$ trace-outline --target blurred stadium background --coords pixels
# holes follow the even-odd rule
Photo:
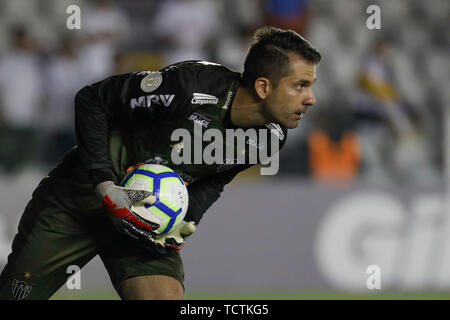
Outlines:
[[[242,174],[227,187],[222,197],[209,211],[183,251],[186,274],[187,298],[198,299],[220,298],[229,299],[369,299],[450,298],[450,215],[449,205],[450,153],[448,149],[450,134],[449,84],[450,4],[449,0],[340,0],[175,0],[169,1],[1,0],[0,9],[0,268],[5,264],[21,213],[40,179],[75,142],[73,123],[73,97],[77,90],[86,84],[114,74],[132,71],[155,70],[175,61],[198,59],[218,62],[240,72],[250,37],[255,29],[266,24],[295,30],[311,41],[324,55],[317,70],[316,105],[303,120],[299,128],[289,132],[287,145],[281,153],[279,174],[260,177],[258,167]],[[95,259],[81,271],[81,290],[60,289],[54,299],[117,299],[100,259]],[[81,8],[81,30],[66,28],[67,7],[74,4]],[[370,15],[366,12],[368,5],[378,5],[381,10],[381,29],[370,30],[366,23]],[[366,285],[370,275],[367,271],[369,265],[380,266],[381,289],[369,290]]]

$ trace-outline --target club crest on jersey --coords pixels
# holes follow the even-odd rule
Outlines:
[[[162,81],[162,76],[160,72],[151,72],[145,76],[142,80],[140,85],[143,92],[149,93],[155,90],[161,85]]]
[[[217,104],[219,100],[218,98],[212,95],[210,95],[202,93],[193,93],[193,97],[191,101],[191,104],[199,104],[201,105],[206,104]]]
[[[16,279],[14,279],[11,286],[12,294],[15,300],[21,300],[28,296],[32,289],[32,286],[27,284],[25,281],[20,281]]]

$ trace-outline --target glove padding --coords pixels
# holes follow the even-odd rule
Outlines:
[[[152,237],[156,235],[153,230],[159,229],[159,224],[145,219],[139,216],[131,210],[131,206],[138,202],[153,204],[156,200],[156,196],[152,193],[148,191],[130,189],[117,186],[111,181],[105,181],[98,184],[95,189],[103,200],[103,204],[108,210],[109,216],[117,230],[122,233],[126,234],[137,240],[143,239],[147,242]]]
[[[173,231],[167,234],[150,238],[149,239],[154,245],[157,251],[164,254],[168,252],[168,250],[174,250],[179,251],[184,245],[184,241],[191,235],[196,231],[196,226],[195,222],[191,221],[187,222],[183,220]]]

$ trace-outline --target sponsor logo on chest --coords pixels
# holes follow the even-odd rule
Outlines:
[[[193,121],[195,123],[199,124],[203,127],[207,128],[211,120],[208,118],[199,113],[195,112],[191,114],[188,119],[189,120]]]
[[[149,95],[141,96],[137,98],[132,98],[130,101],[130,105],[131,109],[133,109],[137,107],[144,107],[149,108],[154,104],[162,105],[166,107],[169,107],[173,100],[175,96],[174,94],[168,95],[164,95],[162,94],[158,95],[152,94],[154,95]]]
[[[202,93],[193,93],[193,97],[191,101],[191,104],[199,104],[201,105],[206,104],[217,104],[219,100],[218,98],[212,95],[210,95]]]

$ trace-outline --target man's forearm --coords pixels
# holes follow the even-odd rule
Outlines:
[[[114,176],[112,170],[112,163],[109,157],[108,148],[108,143],[110,116],[104,108],[96,98],[94,93],[90,87],[85,87],[78,92],[75,99],[75,120],[77,137],[81,160],[89,175],[94,185],[106,180],[113,180]]]

